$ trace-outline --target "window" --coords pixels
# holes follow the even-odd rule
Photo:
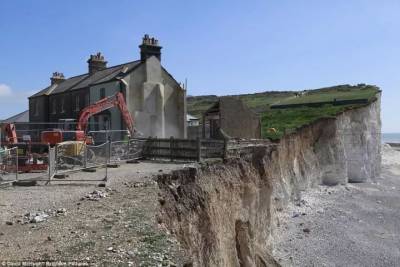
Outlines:
[[[39,103],[38,99],[34,100],[31,100],[31,109],[33,116],[38,116],[39,114]]]
[[[88,106],[90,102],[88,101],[90,101],[89,96],[89,94],[86,94],[85,97],[85,105],[83,106],[87,107]]]
[[[61,101],[61,113],[65,113],[65,98],[62,98]]]
[[[106,98],[105,97],[105,88],[101,88],[100,91],[100,99]]]
[[[56,108],[57,102],[56,104],[56,99],[53,99],[52,103],[51,101],[52,107],[52,114],[56,114]]]
[[[75,98],[75,111],[79,111],[80,109],[80,95],[76,95]]]

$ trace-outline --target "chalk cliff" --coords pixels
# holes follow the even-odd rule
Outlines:
[[[318,184],[332,185],[373,180],[380,175],[380,98],[367,106],[342,112],[336,118],[322,119],[282,138],[278,144],[254,146],[250,153],[243,153],[240,157],[228,159],[225,163],[204,164],[196,168],[191,168],[159,176],[158,181],[160,189],[160,220],[178,239],[192,257],[192,266],[273,266],[278,265],[270,255],[274,230],[277,224],[276,213],[284,209],[289,202],[301,200],[301,191]]]

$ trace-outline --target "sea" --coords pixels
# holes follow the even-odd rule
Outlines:
[[[381,138],[382,136],[382,143],[388,143],[386,142],[393,143],[400,143],[400,133],[382,133]]]

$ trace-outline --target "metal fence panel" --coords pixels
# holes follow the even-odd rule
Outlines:
[[[49,147],[49,151],[48,158],[49,158],[48,162],[49,180],[50,181],[52,177],[53,177],[56,172],[56,148],[54,147],[50,148]]]
[[[5,149],[0,156],[0,184],[13,182],[18,180],[18,161],[20,160],[18,157],[18,147],[14,147],[9,149]]]

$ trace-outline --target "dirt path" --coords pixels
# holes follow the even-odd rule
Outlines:
[[[400,266],[400,152],[386,151],[383,158],[383,164],[382,177],[373,183],[350,184],[346,186],[330,187],[320,187],[307,193],[303,197],[303,203],[299,206],[292,206],[288,213],[280,214],[280,226],[274,236],[281,237],[276,241],[275,256],[283,266]]]
[[[132,165],[123,165],[117,169],[110,169],[110,181],[107,188],[100,188],[93,184],[74,184],[28,187],[12,187],[5,189],[0,189],[0,261],[42,261],[46,260],[89,263],[94,265],[115,266],[172,266],[185,258],[173,237],[164,231],[158,228],[156,215],[158,208],[158,187],[151,177],[156,174],[184,167],[182,164],[141,163]],[[36,219],[44,214],[49,215],[43,222],[33,223],[28,221]],[[83,178],[89,174],[81,173]],[[96,190],[95,194],[89,194]]]

